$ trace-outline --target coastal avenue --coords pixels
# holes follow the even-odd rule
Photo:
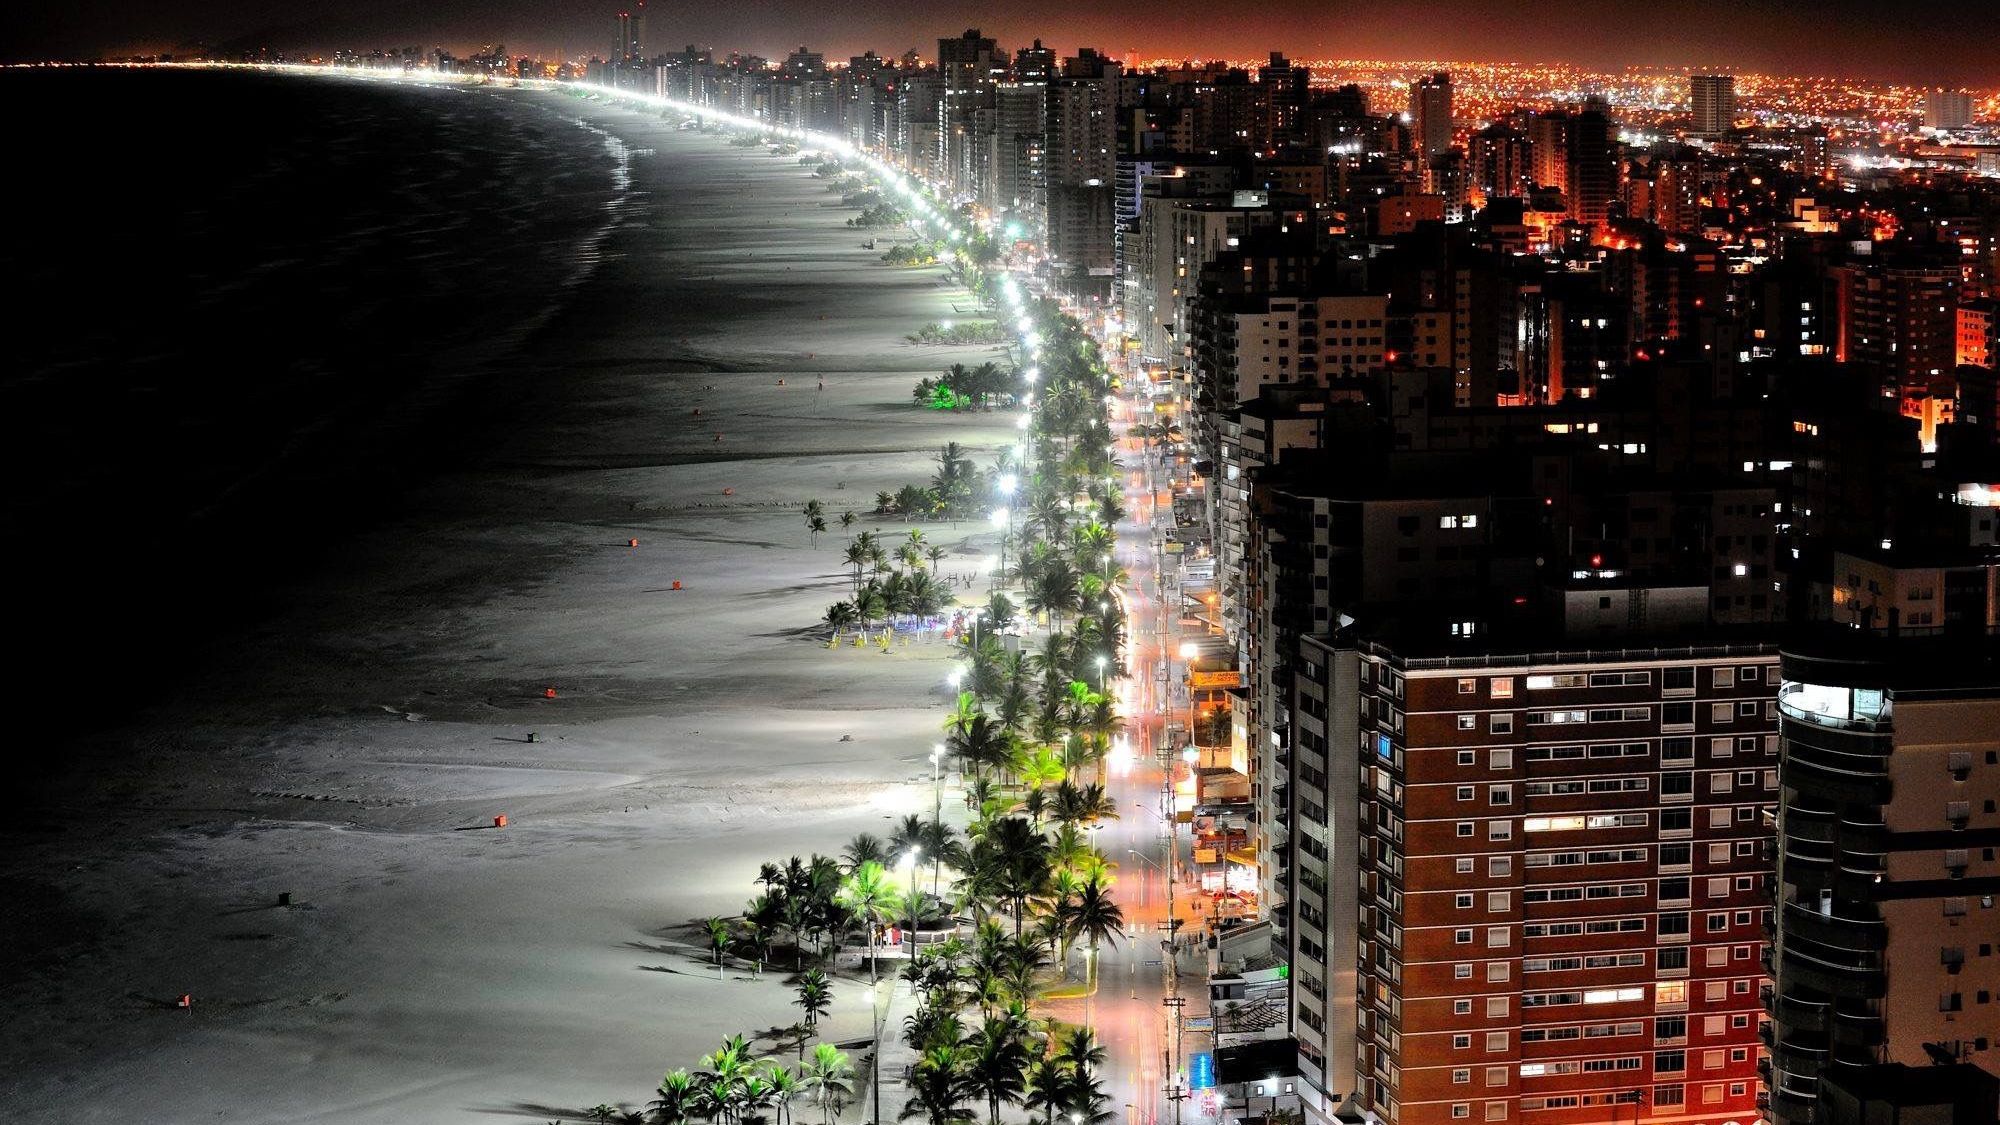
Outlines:
[[[1175,830],[1166,785],[1167,770],[1179,768],[1179,746],[1167,742],[1186,736],[1167,719],[1185,704],[1171,694],[1172,677],[1155,675],[1173,668],[1181,638],[1171,596],[1172,576],[1161,567],[1157,544],[1172,526],[1171,489],[1162,492],[1156,453],[1138,427],[1151,421],[1151,402],[1124,371],[1124,390],[1112,409],[1112,426],[1125,484],[1126,519],[1118,529],[1120,562],[1126,567],[1127,640],[1123,663],[1129,675],[1118,686],[1125,740],[1111,758],[1106,785],[1120,815],[1097,828],[1099,851],[1118,866],[1118,899],[1126,919],[1126,936],[1117,948],[1100,951],[1099,987],[1088,1012],[1109,1057],[1102,1076],[1125,1125],[1171,1125],[1178,1119],[1171,1091],[1185,1088],[1187,1038],[1175,1049],[1175,1009],[1166,1002],[1174,991],[1184,1000],[1180,1019],[1207,1013],[1206,955],[1196,940],[1205,936],[1201,905],[1188,879],[1167,877],[1169,864],[1183,875],[1190,871],[1188,845]],[[1066,1001],[1052,1006],[1059,1019],[1080,1020],[1085,1015],[1081,1003]],[[1178,1121],[1195,1121],[1195,1106],[1182,1102]],[[1180,922],[1178,946],[1168,923],[1170,915]]]

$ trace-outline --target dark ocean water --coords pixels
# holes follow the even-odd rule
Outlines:
[[[484,90],[213,72],[0,72],[0,96],[13,112],[12,228],[0,247],[7,287],[8,361],[0,367],[0,457],[5,457],[4,535],[13,646],[33,668],[12,686],[44,706],[113,712],[174,681],[161,670],[266,608],[267,590],[309,569],[357,528],[394,511],[403,492],[477,442],[483,425],[505,409],[507,380],[532,377],[518,358],[589,270],[623,180],[616,143],[574,124],[552,100]]]

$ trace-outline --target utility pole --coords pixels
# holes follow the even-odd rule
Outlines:
[[[871,1094],[874,1101],[870,1125],[880,1125],[880,1094],[881,1086],[880,1077],[881,1021],[882,1015],[878,996],[879,982],[871,982],[870,990],[871,1008],[873,1019],[873,1049],[871,1055]]]

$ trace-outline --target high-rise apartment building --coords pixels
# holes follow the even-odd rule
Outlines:
[[[2000,302],[1989,298],[1964,302],[1958,309],[1955,318],[1955,362],[1961,366],[1992,367],[2000,360]]]
[[[1448,72],[1436,72],[1411,84],[1408,110],[1413,144],[1425,158],[1434,157],[1451,150],[1453,137],[1452,114],[1453,110],[1452,81]]]
[[[1592,648],[1589,652],[1460,652],[1338,640],[1312,642],[1302,663],[1294,805],[1300,830],[1324,822],[1346,795],[1314,783],[1338,756],[1360,756],[1356,1100],[1391,1125],[1448,1125],[1460,1121],[1581,1123],[1631,1119],[1714,1124],[1754,1117],[1766,859],[1761,845],[1776,792],[1775,650],[1759,647]],[[1314,1027],[1315,945],[1341,958],[1348,950],[1319,940],[1307,918],[1324,913],[1312,890],[1342,876],[1303,843],[1297,850],[1298,1002],[1303,1077]],[[1327,730],[1316,731],[1308,682],[1320,680]]]
[[[1467,162],[1470,187],[1483,201],[1504,198],[1526,198],[1534,185],[1533,156],[1529,139],[1519,131],[1502,124],[1494,124],[1472,135],[1468,144]]]
[[[1121,65],[1085,47],[1074,57],[1064,59],[1062,73],[1049,87],[1049,121],[1045,162],[1050,255],[1068,278],[1108,288],[1114,260],[1117,83]]]
[[[1572,217],[1586,224],[1600,224],[1609,217],[1611,204],[1619,195],[1619,145],[1616,126],[1602,108],[1588,107],[1567,118],[1565,145],[1566,171],[1566,192]]]
[[[1694,136],[1719,137],[1733,126],[1735,115],[1734,76],[1722,75],[1692,75],[1689,79],[1691,111],[1690,131]]]
[[[1927,386],[1931,378],[1947,373],[1956,362],[1958,334],[1957,313],[1962,275],[1949,246],[1899,255],[1874,255],[1833,269],[1837,317],[1836,358],[1842,362],[1868,365],[1888,377],[1896,387],[1912,394]]]
[[[1824,1123],[1829,1087],[1855,1085],[1885,1066],[1959,1062],[2000,1074],[2000,961],[2000,860],[2000,665],[1991,639],[2000,625],[2000,566],[1990,554],[1900,552],[1886,541],[1880,548],[1833,554],[1826,612],[1834,629],[1800,637],[1783,654],[1779,695],[1782,796],[1777,829],[1768,1039],[1771,1118],[1782,1125]]]
[[[1005,212],[1035,226],[1023,231],[1024,236],[1037,236],[1046,201],[1045,168],[1048,107],[1048,86],[1045,80],[1003,82],[995,85],[995,127],[992,137],[992,192],[987,204],[995,213]]]
[[[1939,88],[1926,90],[1923,124],[1925,128],[1935,130],[1954,130],[1967,128],[1973,121],[1973,100],[1970,91]]]

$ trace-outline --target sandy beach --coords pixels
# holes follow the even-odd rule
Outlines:
[[[896,536],[911,525],[870,516],[875,492],[926,479],[936,447],[957,440],[982,459],[1014,434],[1012,414],[952,415],[909,406],[915,379],[987,350],[908,346],[902,334],[974,309],[940,272],[882,266],[824,183],[796,162],[607,106],[523,91],[498,91],[614,134],[631,150],[632,193],[574,301],[535,334],[502,382],[509,390],[477,461],[437,478],[282,600],[293,608],[236,639],[168,704],[75,771],[21,831],[7,861],[11,937],[29,960],[9,996],[0,1102],[16,1120],[206,1122],[574,1121],[595,1102],[641,1104],[666,1068],[691,1064],[721,1036],[794,1023],[787,991],[734,970],[719,978],[683,929],[692,918],[741,911],[760,862],[839,847],[932,800],[928,756],[947,697],[942,643],[827,651],[815,623],[848,588],[838,528],[812,545],[798,510],[810,498]],[[923,525],[948,574],[981,574],[992,534],[970,523]],[[827,1037],[867,1035],[866,1002],[842,988]]]

